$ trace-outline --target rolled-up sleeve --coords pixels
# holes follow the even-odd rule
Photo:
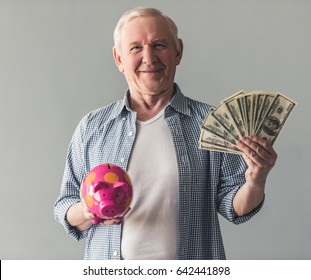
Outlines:
[[[87,235],[87,231],[80,232],[71,227],[67,221],[67,213],[69,208],[74,204],[80,202],[80,186],[86,172],[83,156],[83,136],[85,128],[86,120],[87,116],[81,120],[74,133],[69,146],[67,153],[66,159],[65,168],[62,181],[60,194],[56,201],[54,205],[54,214],[55,220],[59,222],[64,228],[67,233],[72,237],[77,240],[84,239]]]
[[[264,201],[262,201],[260,205],[247,214],[242,216],[237,216],[234,210],[233,205],[233,200],[240,187],[245,184],[245,173],[247,166],[244,160],[241,156],[237,155],[223,153],[223,158],[222,163],[221,174],[219,183],[218,188],[218,210],[221,215],[225,218],[231,222],[235,224],[240,224],[245,222],[252,218],[255,214],[259,212],[263,205]]]

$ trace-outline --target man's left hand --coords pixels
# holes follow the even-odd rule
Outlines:
[[[257,136],[253,135],[254,136],[244,137],[237,141],[237,147],[244,153],[243,157],[248,165],[248,168],[245,174],[246,180],[250,183],[256,185],[260,185],[264,183],[268,174],[275,164],[277,159],[277,154],[271,145],[265,140]]]

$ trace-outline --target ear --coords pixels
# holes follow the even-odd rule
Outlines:
[[[94,187],[94,193],[95,193],[101,189],[107,188],[110,186],[108,185],[107,184],[103,182],[101,182],[97,183]]]
[[[113,47],[113,56],[116,64],[119,70],[119,71],[123,73],[124,72],[124,68],[122,63],[122,59],[121,56],[116,48],[117,47]]]
[[[178,50],[176,57],[177,57],[176,65],[179,65],[181,61],[183,53],[183,43],[181,39],[178,39],[179,48],[179,52]]]
[[[116,182],[113,186],[114,190],[115,189],[119,188],[120,189],[124,192],[126,192],[128,189],[128,185],[126,183],[122,182]]]

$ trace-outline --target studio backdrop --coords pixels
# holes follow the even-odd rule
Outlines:
[[[217,106],[222,99],[240,90],[250,91],[257,90],[280,92],[296,101],[297,105],[285,125],[274,146],[278,154],[278,161],[268,178],[264,209],[249,222],[236,226],[220,217],[223,236],[228,259],[311,259],[310,151],[311,133],[309,121],[311,98],[310,90],[311,42],[310,30],[311,22],[311,2],[307,0],[234,0],[194,0],[123,1],[85,0],[0,0],[0,121],[1,127],[0,150],[1,189],[0,202],[1,227],[0,234],[0,259],[83,259],[85,241],[77,242],[67,236],[62,226],[55,221],[53,215],[53,205],[59,193],[68,145],[74,130],[81,118],[90,111],[122,98],[127,87],[123,76],[114,64],[112,53],[114,27],[123,12],[137,6],[151,6],[159,9],[170,16],[177,24],[184,43],[184,54],[182,62],[177,68],[176,81],[186,96]]]

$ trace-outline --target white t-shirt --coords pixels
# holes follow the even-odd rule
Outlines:
[[[131,178],[133,186],[133,199],[131,209],[124,218],[122,234],[121,250],[123,259],[177,259],[178,215],[178,170],[175,150],[170,132],[167,124],[164,118],[164,109],[161,112],[151,119],[145,122],[137,121],[137,132],[129,163],[128,172]]]

